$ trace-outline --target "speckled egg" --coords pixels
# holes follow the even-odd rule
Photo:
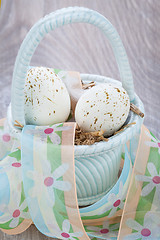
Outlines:
[[[129,97],[126,91],[122,87],[118,86],[118,87],[111,84],[100,84],[86,91],[81,97],[78,102],[76,106],[75,115],[76,123],[80,126],[82,130],[89,132],[94,131],[98,131],[102,130],[105,132],[105,136],[111,136],[115,132],[120,129],[126,120],[129,113],[130,107],[130,102]]]
[[[26,124],[41,125],[48,125],[62,122],[66,121],[70,113],[71,104],[70,101],[70,97],[65,85],[59,77],[54,73],[53,69],[49,68],[41,67],[36,67],[29,70],[27,75],[24,93],[25,93],[25,102],[24,106],[25,118]]]

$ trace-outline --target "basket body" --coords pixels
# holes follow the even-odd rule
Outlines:
[[[101,199],[113,186],[116,182],[118,178],[118,174],[120,166],[122,149],[122,145],[120,145],[113,149],[108,150],[100,152],[98,150],[96,146],[95,147],[95,152],[88,154],[75,155],[75,170],[76,178],[77,194],[79,206],[84,206],[92,204],[97,201]]]
[[[75,146],[75,170],[76,178],[77,194],[79,206],[86,206],[94,203],[102,198],[113,186],[116,182],[118,178],[119,169],[121,160],[122,147],[128,140],[132,139],[135,135],[139,133],[142,125],[143,121],[140,117],[131,112],[127,120],[127,123],[135,122],[136,124],[127,128],[123,132],[109,138],[109,142],[102,142],[96,143],[90,146],[86,145],[79,146]],[[86,74],[81,74],[81,79],[86,83],[92,79],[96,84],[109,82],[116,85],[122,85],[119,81],[109,78],[103,76]],[[21,131],[18,130],[13,126],[12,121],[11,109],[9,107],[8,112],[8,123],[11,131],[13,135],[21,137]],[[139,109],[144,112],[143,102],[136,96],[134,102]]]

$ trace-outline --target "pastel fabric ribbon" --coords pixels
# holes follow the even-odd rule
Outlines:
[[[153,239],[156,240],[160,239],[160,142],[146,127],[142,126],[142,129],[138,149],[136,158],[132,174],[131,181],[128,192],[121,221],[118,239],[120,240],[123,239],[128,240],[132,239],[137,240],[139,239],[144,240],[149,240]]]
[[[74,160],[74,149],[73,151],[74,139],[75,123],[66,123],[50,126],[52,127],[38,127],[28,126],[24,127],[22,134],[22,166],[24,190],[32,220],[38,229],[44,234],[51,237],[56,237],[60,239],[89,239],[83,227],[83,226],[78,209],[77,199],[75,198],[76,194]]]
[[[118,184],[113,187],[112,191],[97,203],[79,210],[77,200],[74,161],[74,137],[75,123],[65,123],[51,126],[39,127],[31,126],[27,126],[23,129],[21,142],[8,134],[7,129],[0,129],[0,133],[1,139],[0,144],[3,146],[10,144],[13,148],[3,150],[0,163],[0,227],[2,231],[8,234],[18,234],[24,231],[31,225],[32,221],[43,234],[60,239],[136,239],[160,239],[160,233],[159,229],[160,225],[159,203],[160,183],[160,143],[143,125],[140,140],[134,167],[131,175],[131,169],[130,150],[132,150],[134,144],[128,143],[125,147],[125,159],[123,168]],[[130,177],[131,182],[129,187]],[[112,200],[112,205],[109,204]],[[122,174],[124,179],[121,178]],[[129,190],[127,194],[128,186]]]
[[[33,222],[41,232],[48,236],[70,239],[74,236],[77,239],[88,239],[86,232],[92,237],[94,232],[90,228],[92,224],[102,226],[98,236],[102,237],[105,232],[104,228],[112,224],[112,228],[118,230],[119,223],[117,221],[105,222],[108,215],[112,216],[121,214],[121,208],[123,208],[125,196],[128,188],[129,180],[131,169],[131,164],[128,153],[123,169],[126,173],[124,179],[119,178],[118,183],[109,194],[102,198],[100,202],[86,208],[81,208],[79,213],[76,190],[74,163],[74,131],[75,123],[66,123],[43,127],[27,126],[23,129],[21,142],[8,134],[8,140],[12,140],[14,143],[12,150],[0,163],[2,169],[0,176],[4,187],[0,193],[0,210],[1,208],[0,224],[1,230],[9,234],[17,234],[23,232]],[[119,204],[112,207],[108,199],[110,195],[121,198],[123,204]],[[3,138],[6,131],[2,129],[2,134]],[[82,223],[82,219],[85,226],[85,232]],[[5,179],[2,178],[4,174]],[[22,149],[19,148],[20,144]]]
[[[11,235],[20,233],[26,230],[32,223],[30,215],[28,211],[28,205],[25,197],[22,179],[22,169],[21,158],[20,141],[11,135],[7,126],[6,121],[0,119],[0,155],[2,160],[0,162],[0,227],[2,231],[6,233]]]

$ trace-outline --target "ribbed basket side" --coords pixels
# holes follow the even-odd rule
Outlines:
[[[83,156],[81,157],[75,156],[75,170],[76,178],[77,194],[79,205],[82,206],[88,205],[93,203],[97,201],[104,196],[115,183],[117,181],[118,175],[121,159],[122,145],[118,146],[118,147],[108,151],[97,154],[96,153],[91,155]]]

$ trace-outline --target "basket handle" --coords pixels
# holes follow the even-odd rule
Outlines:
[[[122,85],[128,93],[131,101],[133,101],[135,96],[134,91],[133,80],[131,71],[127,56],[124,47],[120,38],[117,32],[110,22],[103,16],[97,12],[86,8],[80,7],[70,7],[68,8],[60,9],[46,16],[38,21],[31,29],[28,33],[20,47],[16,60],[14,68],[12,84],[12,91],[11,100],[12,116],[13,122],[16,120],[20,122],[21,124],[25,125],[24,110],[24,91],[25,81],[27,74],[28,68],[32,57],[39,43],[44,37],[48,33],[54,30],[59,27],[72,23],[78,23],[82,22],[91,24],[96,26],[105,34],[109,41],[113,49],[116,60],[119,68]]]

